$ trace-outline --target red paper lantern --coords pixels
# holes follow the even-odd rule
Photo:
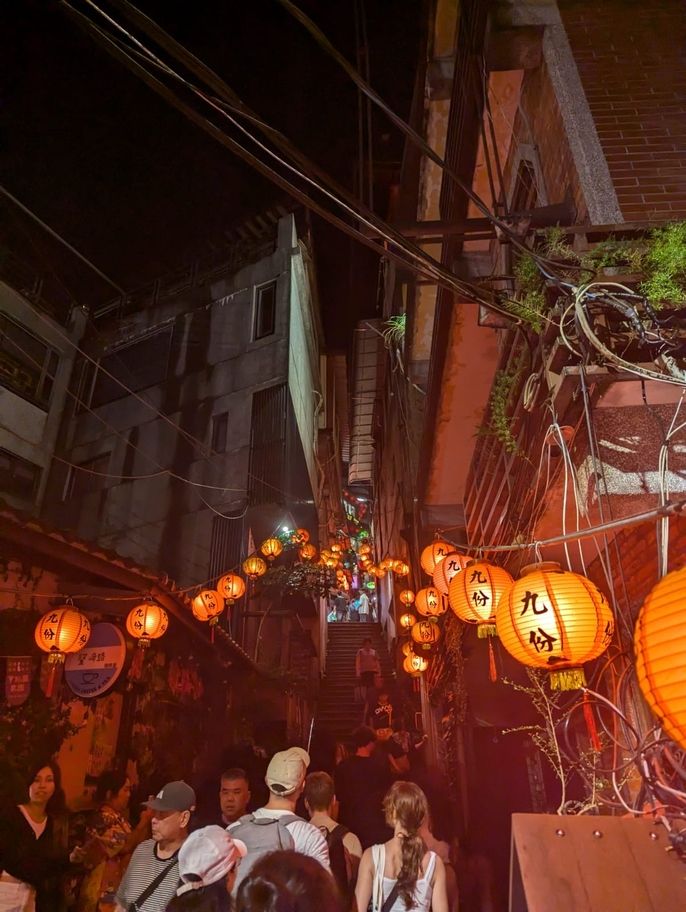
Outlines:
[[[453,551],[452,546],[445,542],[439,540],[435,540],[422,551],[420,559],[421,566],[429,576],[432,576],[437,565],[447,554]]]
[[[400,592],[398,597],[400,602],[405,606],[409,608],[413,604],[415,600],[415,594],[412,590],[406,589]]]
[[[151,641],[160,637],[165,633],[168,627],[168,617],[166,611],[154,602],[145,602],[131,609],[127,617],[126,626],[128,633],[138,640],[141,647],[148,647]]]
[[[461,620],[478,625],[478,636],[496,635],[495,618],[495,610],[502,595],[513,582],[512,576],[505,570],[486,561],[473,561],[461,573],[455,576],[450,584],[448,595],[449,603],[452,609]]]
[[[431,586],[420,589],[416,594],[414,605],[417,612],[424,617],[437,617],[443,614],[447,611],[447,606],[440,592],[435,587]]]
[[[244,571],[248,577],[254,580],[266,573],[267,569],[267,564],[258,554],[254,554],[245,559],[242,565]]]
[[[500,597],[495,613],[497,630],[503,645],[517,660],[529,666],[551,671],[551,688],[559,690],[569,690],[584,686],[583,664],[598,657],[610,644],[614,631],[614,617],[605,597],[590,580],[578,574],[561,570],[557,563],[546,562],[525,567],[520,578],[512,583]]]
[[[217,591],[223,598],[227,600],[230,605],[243,596],[245,592],[245,582],[239,575],[232,573],[228,573],[220,578],[217,585]]]
[[[433,574],[433,581],[434,585],[443,595],[447,597],[451,581],[459,574],[470,561],[469,557],[456,551],[452,551],[442,560],[437,564]]]

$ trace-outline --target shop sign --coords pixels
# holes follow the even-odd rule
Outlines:
[[[29,696],[31,684],[32,661],[31,657],[7,657],[6,662],[5,695],[8,706],[18,706],[24,703]]]
[[[91,635],[86,645],[82,650],[67,657],[65,667],[65,679],[71,690],[78,696],[84,698],[92,698],[101,695],[114,685],[124,667],[126,656],[126,645],[122,631],[112,623],[102,622],[92,626]]]

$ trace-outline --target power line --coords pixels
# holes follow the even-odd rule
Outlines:
[[[85,264],[109,285],[117,290],[121,295],[126,296],[126,293],[122,287],[111,279],[78,250],[42,220],[4,187],[0,184],[0,192],[32,219],[40,225],[43,229],[64,246],[81,261]]]
[[[416,259],[422,259],[422,267],[414,266],[398,253],[381,246],[330,212],[263,162],[252,153],[222,131],[214,124],[177,96],[138,62],[131,58],[130,49],[124,50],[119,43],[65,0],[61,1],[66,10],[104,42],[109,52],[135,72],[152,88],[220,143],[242,158],[308,208],[317,213],[338,228],[382,256],[395,260],[405,267],[429,276],[439,285],[512,318],[513,314],[483,295],[482,289],[461,281],[418,248],[419,256],[401,235],[402,241],[393,237],[393,230],[383,222],[385,239]],[[162,68],[164,72],[179,80],[221,114],[227,116],[215,103],[186,80],[153,55],[148,61]],[[268,153],[343,206],[330,192],[316,184],[311,178],[281,160],[270,150],[263,146]],[[122,27],[114,23],[119,30],[128,35]],[[98,9],[90,0],[86,0],[93,8]],[[229,118],[239,129],[246,130]],[[248,133],[253,142],[259,142]],[[139,45],[143,47],[137,39],[133,39]],[[108,21],[113,22],[107,15]]]

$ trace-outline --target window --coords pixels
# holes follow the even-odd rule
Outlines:
[[[41,473],[41,468],[33,463],[18,456],[4,449],[0,449],[0,490],[13,495],[18,498],[29,501],[33,499],[39,484]]]
[[[520,162],[512,194],[511,209],[513,213],[519,213],[528,212],[536,206],[538,199],[538,195],[536,174],[534,165],[530,160],[522,159]]]
[[[5,315],[0,312],[0,383],[7,388],[44,409],[48,407],[59,362],[59,354],[39,338]]]
[[[288,389],[286,383],[254,392],[252,402],[251,429],[249,464],[248,500],[251,505],[282,502],[286,461],[286,420],[288,405]]]
[[[173,326],[168,325],[143,337],[110,351],[101,358],[99,366],[113,376],[108,376],[102,369],[98,369],[92,391],[90,405],[95,408],[126,396],[127,392],[123,385],[136,392],[163,382],[167,376],[172,342]]]
[[[105,487],[110,460],[110,453],[97,456],[74,467],[70,466],[65,487],[64,500],[80,497],[99,490]]]
[[[256,289],[254,332],[254,338],[255,340],[265,337],[274,333],[275,329],[276,301],[276,280],[265,285],[261,286]]]
[[[226,412],[212,417],[212,425],[211,448],[214,453],[222,453],[226,452],[228,431],[228,412]]]

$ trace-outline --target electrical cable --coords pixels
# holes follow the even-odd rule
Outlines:
[[[174,96],[146,70],[130,58],[130,54],[121,50],[119,44],[65,0],[60,3],[72,14],[85,22],[109,47],[110,52],[121,59],[123,54],[128,60],[127,65],[134,68],[148,85],[164,97],[221,143],[246,160],[305,205],[357,240],[384,256],[395,259],[407,268],[415,268],[396,252],[381,248],[367,237],[321,207],[305,194],[283,178],[212,124],[199,116],[194,110]],[[405,254],[422,261],[422,269],[435,279],[437,269],[441,277],[435,283],[511,318],[516,320],[516,315],[494,303],[491,298],[484,298],[482,289],[459,280],[426,254],[422,249],[409,244],[400,234],[393,238],[394,230],[383,222],[385,229],[383,235],[387,241],[399,247]],[[179,80],[216,110],[227,116],[213,101],[152,54],[150,60],[170,75]],[[247,132],[250,139],[283,164],[316,187],[346,209],[345,204],[302,172],[282,160]],[[126,35],[130,34],[105,14],[90,0],[84,0]],[[234,118],[228,118],[239,130],[246,131]],[[353,209],[356,218],[360,218],[359,213]],[[139,46],[144,47],[137,39],[133,38]],[[378,221],[377,217],[370,213],[370,217]],[[269,128],[270,135],[277,133]],[[131,6],[120,1],[119,5]],[[145,49],[148,56],[152,53]]]

